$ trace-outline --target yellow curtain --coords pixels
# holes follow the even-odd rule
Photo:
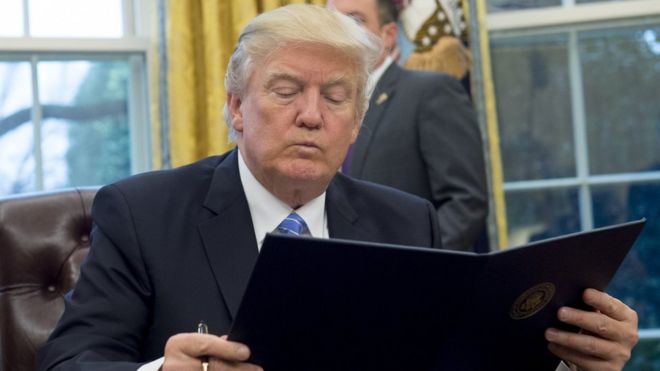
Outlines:
[[[311,3],[324,6],[326,0],[167,0],[166,21],[167,69],[167,101],[169,121],[169,130],[164,136],[154,135],[159,141],[168,141],[170,153],[169,165],[174,167],[186,164],[207,156],[224,152],[234,146],[227,141],[228,132],[222,114],[222,110],[226,96],[223,79],[228,61],[235,46],[240,31],[248,21],[261,12],[271,10],[279,6],[295,3]],[[154,145],[154,153],[160,157],[159,145]],[[164,166],[160,159],[155,159],[156,167]]]

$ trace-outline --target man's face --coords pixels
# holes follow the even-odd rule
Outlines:
[[[360,126],[356,116],[357,86],[355,77],[356,67],[347,61],[346,57],[335,49],[316,44],[304,44],[283,48],[267,58],[265,62],[255,68],[243,98],[230,94],[228,100],[234,128],[237,134],[236,141],[250,170],[263,185],[277,196],[284,186],[284,192],[295,189],[324,191],[343,160],[350,144],[354,142]]]
[[[381,25],[379,10],[378,0],[328,0],[327,5],[330,9],[333,9],[351,17],[369,31],[381,39],[384,49],[380,59],[376,63],[377,66],[381,64],[385,57],[396,45],[397,27],[395,22],[390,22],[384,25]]]
[[[367,29],[376,35],[380,35],[381,28],[380,23],[377,0],[328,0],[328,7],[338,11],[353,18]]]

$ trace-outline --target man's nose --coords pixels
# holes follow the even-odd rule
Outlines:
[[[322,126],[323,122],[322,110],[321,104],[323,103],[319,92],[307,91],[302,98],[298,116],[296,122],[297,125],[304,126],[310,128],[318,128]]]

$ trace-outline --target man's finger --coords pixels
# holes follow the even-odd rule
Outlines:
[[[576,326],[582,329],[585,334],[592,334],[607,339],[619,341],[625,340],[628,333],[626,323],[615,320],[602,313],[596,312],[590,312],[567,307],[559,308],[558,317],[562,322]]]
[[[582,370],[597,370],[599,365],[601,365],[604,361],[599,358],[585,355],[574,350],[554,343],[548,343],[548,350],[555,355],[565,362],[575,365],[580,365]]]
[[[620,346],[618,343],[603,339],[598,337],[580,333],[574,333],[551,328],[546,330],[545,337],[550,343],[558,345],[588,357],[597,358],[604,360],[614,360],[622,364],[630,358],[631,354],[629,348]]]
[[[212,357],[233,362],[238,362],[248,360],[250,353],[248,347],[240,343],[228,341],[214,335],[191,333],[184,333],[172,336],[168,341],[165,348],[165,355],[172,354],[181,354],[193,358],[199,358],[205,356]]]
[[[564,361],[569,363],[572,365],[571,370],[590,371],[597,371],[614,370],[619,371],[618,366],[613,366],[609,361],[583,354],[569,348],[557,344],[549,343],[548,346],[548,350]]]
[[[637,317],[636,312],[619,300],[603,292],[593,289],[586,289],[583,294],[583,301],[587,304],[611,318],[621,321],[633,321],[637,324]]]

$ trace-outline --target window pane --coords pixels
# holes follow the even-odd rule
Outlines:
[[[589,143],[590,171],[595,174],[644,171],[660,163],[660,105],[658,101],[660,94],[660,23],[653,26],[639,26],[626,28],[606,29],[579,33],[579,50],[582,67]]]
[[[595,226],[604,226],[628,220],[632,220],[647,217],[647,223],[633,249],[626,259],[609,287],[609,291],[629,304],[639,313],[639,328],[660,328],[660,181],[617,185],[600,186],[592,188],[593,205]]]
[[[128,114],[128,87],[129,69],[126,61],[53,61],[39,63],[38,68],[40,88],[40,99],[43,106],[43,138],[44,188],[49,189],[67,186],[96,185],[108,183],[131,174]]]
[[[0,37],[7,36],[22,36],[23,32],[23,7],[22,0],[2,0],[0,3]]]
[[[34,130],[31,118],[32,95],[30,66],[29,62],[0,62],[0,195],[32,191],[35,190],[35,162],[33,144]]]
[[[528,191],[510,191],[506,193],[506,205],[509,246],[518,246],[528,242],[580,231],[580,226],[577,189],[571,188],[557,189],[536,190]]]
[[[652,339],[640,339],[639,343],[633,348],[632,357],[624,369],[626,371],[653,371],[660,370],[660,340],[656,338]]]
[[[121,37],[123,33],[122,0],[56,0],[29,0],[30,32],[31,36],[50,37]]]
[[[547,7],[554,6],[559,6],[562,4],[561,0],[487,0],[487,8],[489,13],[501,12],[502,11],[510,11],[526,9]]]
[[[629,0],[576,0],[577,5],[578,4],[589,3],[598,3],[618,1],[631,1]]]
[[[492,64],[497,105],[504,175],[505,181],[530,180],[575,176],[572,121],[567,56],[567,39],[565,35],[511,37],[494,40],[492,46]]]

